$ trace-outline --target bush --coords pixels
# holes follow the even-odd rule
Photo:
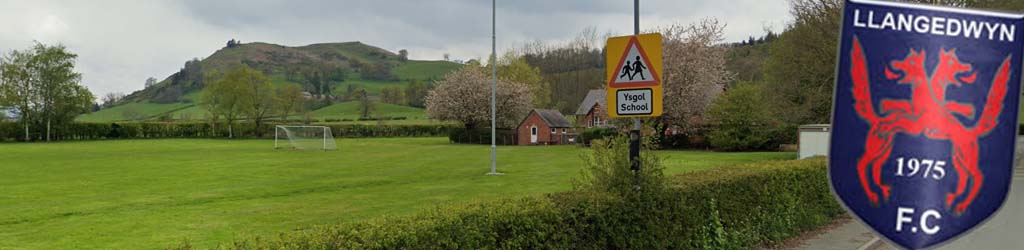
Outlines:
[[[450,142],[462,144],[491,144],[491,132],[489,128],[473,129],[458,128],[456,129],[450,130],[448,135]],[[498,145],[516,145],[516,136],[514,130],[499,129],[495,131],[497,138],[495,142]]]
[[[765,104],[763,89],[759,85],[749,84],[741,84],[718,97],[712,104],[708,112],[709,119],[713,125],[709,135],[709,142],[714,149],[729,151],[744,151],[774,149],[772,145],[776,142],[772,138],[779,125],[775,122],[770,106]]]
[[[592,128],[588,128],[580,135],[581,141],[584,145],[590,145],[593,140],[605,139],[613,137],[619,134],[615,128],[607,127],[596,127]]]
[[[660,133],[659,144],[661,149],[707,149],[711,148],[707,139],[711,128],[708,126],[695,126],[686,131],[681,131],[675,134]]]
[[[818,159],[797,161],[780,161],[721,168],[665,178],[665,184],[661,190],[646,189],[645,195],[629,195],[631,190],[605,190],[589,185],[582,185],[573,191],[543,196],[444,206],[406,217],[391,217],[285,233],[269,238],[243,238],[226,247],[230,249],[638,249],[746,249],[777,243],[802,231],[821,226],[844,213],[829,191],[824,160]],[[624,167],[621,155],[594,162],[591,168],[606,169],[597,165]],[[646,157],[647,164],[654,166],[656,159]],[[186,241],[179,249],[192,248]]]

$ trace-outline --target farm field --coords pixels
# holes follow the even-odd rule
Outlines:
[[[187,240],[201,248],[213,247],[243,236],[263,236],[320,225],[378,217],[384,215],[405,215],[440,204],[542,194],[571,189],[570,180],[581,172],[580,155],[586,150],[575,146],[499,147],[499,168],[506,176],[483,176],[489,169],[489,145],[450,145],[446,138],[381,138],[376,139],[338,139],[338,151],[319,151],[273,150],[273,140],[171,139],[12,144],[0,144],[4,160],[0,167],[0,238],[0,249],[159,249]],[[701,151],[661,151],[667,166],[666,174],[675,174],[723,165],[766,160],[796,158],[793,152],[741,153],[721,153]]]
[[[355,101],[336,103],[314,111],[312,113],[315,118],[322,119],[348,119],[355,120],[361,116],[361,112],[359,102]],[[424,123],[429,121],[424,109],[385,103],[374,103],[374,109],[373,113],[377,115],[370,115],[372,116],[405,117],[409,120],[422,120]],[[294,119],[302,119],[299,115]]]

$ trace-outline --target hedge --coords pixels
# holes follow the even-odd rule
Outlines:
[[[457,128],[449,131],[448,135],[450,142],[464,144],[491,144],[491,132],[489,128],[481,129],[473,129]],[[495,132],[496,136],[495,145],[517,145],[515,131],[508,129],[497,129]]]
[[[586,145],[590,145],[591,141],[595,140],[604,139],[615,136],[619,133],[618,130],[612,127],[595,127],[591,128],[586,128],[580,137],[583,144]]]
[[[228,136],[228,128],[227,124],[195,123],[73,123],[52,129],[51,139],[56,141],[69,140],[128,139],[155,138],[223,138]],[[394,137],[434,137],[447,136],[450,131],[460,127],[456,125],[375,125],[353,124],[324,124],[320,126],[330,127],[335,138]],[[233,127],[235,137],[258,138],[273,138],[275,123],[264,124],[258,132],[251,123],[235,123]],[[0,122],[0,141],[24,141],[24,129],[20,123]],[[41,128],[32,128],[30,136],[33,140],[44,140]]]
[[[779,161],[715,169],[671,177],[668,188],[650,200],[637,201],[619,196],[589,191],[573,191],[537,197],[510,199],[440,207],[407,217],[388,217],[374,220],[319,227],[296,232],[283,233],[275,237],[245,237],[221,248],[232,249],[569,249],[746,249],[778,243],[805,230],[820,227],[844,213],[830,194],[824,161],[820,159],[797,161]],[[195,247],[185,243],[174,248],[189,249]]]

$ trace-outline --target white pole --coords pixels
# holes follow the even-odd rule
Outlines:
[[[327,127],[323,127],[323,132],[322,136],[323,138],[323,143],[322,147],[324,151],[327,151],[326,146],[326,139]]]
[[[492,82],[491,105],[491,132],[492,136],[491,145],[491,171],[488,175],[497,175],[496,166],[496,88],[497,82],[496,73],[497,61],[498,59],[496,53],[496,0],[492,0],[492,56],[491,60],[492,66]]]
[[[278,149],[278,130],[279,126],[275,126],[275,139],[274,148],[277,149]]]

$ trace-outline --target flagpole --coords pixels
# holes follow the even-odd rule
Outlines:
[[[496,101],[497,81],[496,72],[497,66],[496,43],[496,0],[492,0],[492,52],[491,57],[492,75],[491,98],[491,171],[487,175],[501,175],[496,170]]]

